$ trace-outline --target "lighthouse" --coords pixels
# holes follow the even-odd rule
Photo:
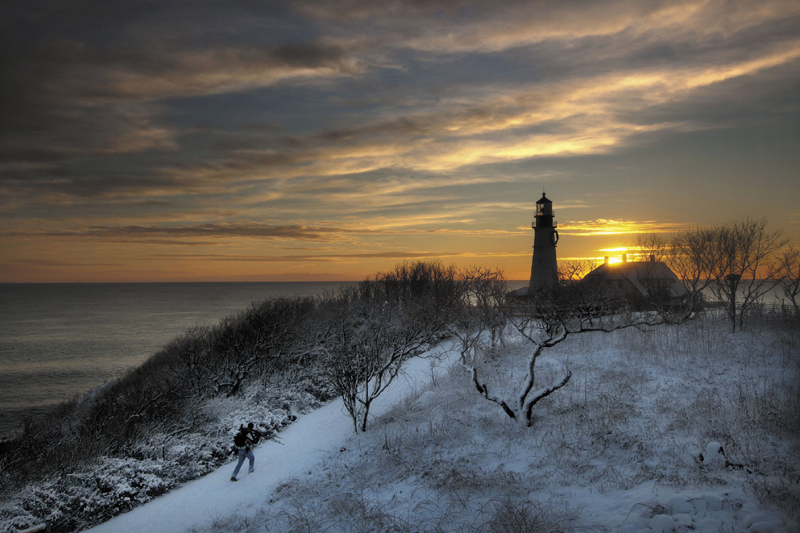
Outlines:
[[[556,255],[556,248],[559,237],[552,207],[552,201],[543,193],[542,197],[536,203],[536,208],[534,220],[532,224],[534,231],[534,241],[531,274],[528,294],[532,295],[539,290],[554,286],[558,279],[558,271]]]

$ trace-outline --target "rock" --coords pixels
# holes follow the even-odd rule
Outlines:
[[[707,518],[697,521],[694,525],[694,531],[701,532],[715,532],[721,530],[721,525],[719,521],[713,519]]]
[[[647,528],[646,524],[640,521],[636,521],[638,522],[633,522],[622,526],[618,529],[618,533],[638,533]]]
[[[781,526],[780,522],[774,521],[765,521],[761,522],[757,522],[749,526],[749,531],[752,533],[780,533],[785,531]]]
[[[693,522],[692,515],[688,513],[679,513],[677,514],[672,514],[672,518],[679,526],[683,526],[687,527],[691,526],[692,522]]]
[[[703,456],[703,465],[707,467],[724,467],[726,462],[723,448],[720,443],[711,441],[707,444],[705,453]]]
[[[694,508],[697,513],[704,513],[708,508],[708,504],[707,500],[702,497],[698,497],[700,498],[695,498],[690,501]]]
[[[695,464],[700,465],[702,465],[703,459],[704,457],[702,453],[698,450],[692,450],[689,452],[690,456]]]
[[[773,514],[762,510],[748,514],[743,521],[744,527],[749,527],[754,524],[758,522],[772,521],[774,518]]]
[[[704,498],[707,503],[708,509],[714,511],[718,511],[722,509],[723,504],[723,500],[717,496],[711,495],[705,495]]]
[[[669,499],[667,503],[667,507],[672,509],[673,516],[676,513],[680,514],[685,513],[691,513],[695,511],[694,507],[690,501],[684,496],[680,495],[676,495]]]
[[[653,533],[671,533],[677,529],[677,523],[669,515],[659,514],[651,518],[650,523],[650,527]]]

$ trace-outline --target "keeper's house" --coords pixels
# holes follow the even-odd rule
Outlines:
[[[655,260],[655,256],[650,256],[649,261],[641,261],[627,262],[627,256],[623,254],[621,263],[610,263],[607,256],[604,263],[585,276],[584,280],[604,283],[628,296],[637,294],[646,297],[659,293],[673,297],[684,296],[687,292],[680,280],[665,263]]]

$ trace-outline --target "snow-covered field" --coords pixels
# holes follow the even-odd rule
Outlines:
[[[304,416],[281,433],[281,444],[269,442],[256,449],[256,471],[230,483],[233,463],[91,530],[96,532],[259,531],[625,531],[799,531],[800,501],[800,332],[795,324],[762,323],[732,336],[725,323],[709,317],[681,326],[665,327],[646,334],[634,330],[576,336],[543,355],[536,386],[545,386],[560,376],[566,364],[575,372],[569,384],[537,405],[535,425],[530,428],[506,417],[496,405],[481,399],[445,344],[437,348],[445,357],[410,360],[404,377],[376,402],[369,432],[356,435],[338,400]],[[508,338],[505,346],[483,354],[481,365],[496,390],[513,395],[530,347],[518,338]]]

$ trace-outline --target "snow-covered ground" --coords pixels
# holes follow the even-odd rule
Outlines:
[[[230,481],[236,460],[205,476],[190,482],[178,489],[89,530],[93,533],[143,532],[152,533],[171,533],[208,527],[217,520],[233,514],[244,516],[253,513],[264,505],[281,482],[311,471],[332,453],[337,452],[353,434],[353,423],[344,410],[341,399],[337,398],[330,403],[301,417],[279,434],[279,441],[268,441],[255,449],[255,472],[247,475],[247,463],[243,467],[236,482]],[[440,373],[452,363],[454,354],[439,347],[426,354],[425,358],[413,359],[406,364],[404,371],[386,391],[373,404],[372,411],[377,417],[395,403],[430,379],[432,371]]]
[[[441,361],[420,358],[408,362],[405,374],[374,405],[369,432],[356,435],[338,400],[302,417],[280,434],[281,444],[269,442],[256,449],[256,471],[231,483],[233,463],[96,528],[94,532],[265,531],[620,531],[797,532],[800,507],[800,442],[798,438],[800,353],[797,335],[766,330],[728,335],[726,324],[709,319],[679,327],[663,328],[649,335],[631,331],[577,337],[544,355],[537,376],[541,387],[555,381],[567,365],[575,372],[570,384],[537,406],[536,424],[530,428],[511,420],[476,393],[463,369],[445,351]],[[510,339],[507,346],[484,358],[482,369],[497,393],[513,395],[528,348],[520,339]]]

